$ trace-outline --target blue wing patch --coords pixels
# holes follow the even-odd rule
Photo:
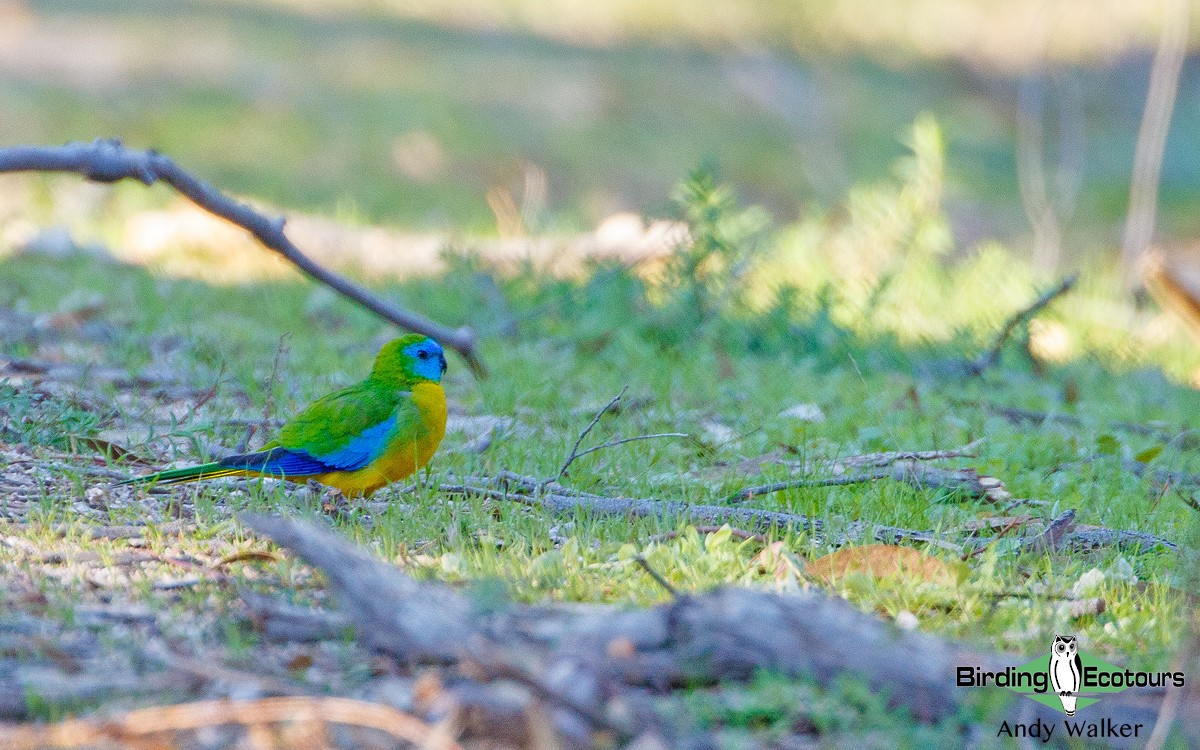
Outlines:
[[[250,470],[272,476],[299,477],[337,471],[352,471],[363,468],[381,454],[386,446],[387,440],[397,424],[394,416],[364,431],[336,451],[320,456],[314,456],[303,450],[278,447],[264,451],[227,457],[220,462],[224,467]]]
[[[329,466],[301,451],[293,451],[283,448],[275,448],[265,451],[226,457],[219,462],[225,467],[249,470],[270,476],[297,477],[324,473],[336,470],[335,467]]]
[[[313,457],[322,463],[343,471],[349,471],[362,468],[379,456],[384,451],[389,437],[397,425],[396,415],[394,414],[386,420],[365,430],[340,449],[324,455]]]

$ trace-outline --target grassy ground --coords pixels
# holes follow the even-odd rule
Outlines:
[[[601,268],[585,279],[492,275],[483,260],[459,257],[445,277],[383,284],[380,291],[448,323],[481,329],[491,377],[477,381],[455,360],[445,383],[452,402],[451,432],[430,469],[416,483],[334,511],[308,489],[271,482],[229,482],[143,492],[109,486],[111,479],[144,470],[130,458],[102,457],[116,445],[153,465],[197,461],[237,445],[258,446],[276,423],[310,399],[361,376],[389,330],[366,314],[296,279],[214,287],[87,255],[13,254],[0,263],[3,352],[10,362],[0,389],[0,432],[6,463],[0,505],[0,563],[9,667],[39,677],[35,713],[52,718],[87,706],[191,696],[196,688],[144,679],[147,644],[169,643],[172,654],[328,691],[370,695],[379,683],[371,661],[344,642],[279,646],[260,637],[238,594],[253,589],[320,604],[325,597],[310,571],[246,537],[233,515],[248,510],[325,515],[348,534],[419,575],[472,586],[481,597],[647,604],[667,596],[631,559],[636,550],[681,591],[737,584],[787,590],[809,585],[803,562],[829,552],[838,532],[855,522],[934,530],[950,543],[963,541],[972,525],[999,517],[1028,516],[1027,532],[1072,507],[1079,523],[1149,533],[1188,546],[1198,517],[1177,495],[1132,474],[1123,460],[1136,458],[1162,469],[1193,469],[1195,444],[1187,438],[1200,397],[1186,382],[1200,363],[1179,323],[1152,311],[1135,311],[1106,292],[1116,281],[1096,272],[1033,325],[1029,357],[1015,346],[982,378],[965,377],[960,363],[980,350],[1002,319],[1032,299],[1040,280],[999,246],[956,263],[943,262],[939,210],[919,198],[939,181],[915,167],[910,178],[856,200],[890,206],[884,214],[861,209],[851,223],[764,229],[720,187],[680,192],[705,257],[633,273]],[[967,560],[936,546],[927,551],[963,571],[958,586],[852,577],[831,589],[866,609],[977,644],[1036,655],[1057,631],[1077,633],[1089,653],[1132,667],[1164,668],[1188,614],[1185,555],[1166,549],[1114,548],[1019,555],[1003,540]],[[627,385],[626,408],[603,419],[587,444],[645,433],[682,432],[690,436],[615,446],[575,460],[563,482],[594,493],[718,504],[740,488],[820,469],[825,461],[873,451],[947,449],[982,439],[976,457],[946,462],[1001,479],[1017,501],[1007,508],[956,493],[891,482],[789,491],[757,497],[753,506],[802,513],[827,523],[830,534],[772,533],[785,550],[763,556],[762,542],[689,528],[689,521],[550,516],[512,504],[448,496],[438,489],[449,477],[510,472],[552,478],[590,416]],[[766,740],[793,732],[848,742],[863,732],[920,743],[925,731],[895,717],[878,724],[868,697],[825,692],[801,723],[789,701],[813,688],[765,677],[750,687],[695,693],[687,707],[734,738]],[[1010,405],[1067,416],[1072,422],[1013,423],[993,408]],[[832,268],[818,259],[836,247],[856,248],[863,266]],[[799,266],[808,273],[786,288],[787,269]],[[1072,614],[1072,601],[1103,601]]]
[[[391,328],[292,274],[234,284],[178,278],[173,266],[124,265],[101,253],[14,249],[37,225],[68,223],[76,236],[116,245],[129,218],[167,199],[137,186],[85,192],[53,179],[11,183],[0,199],[0,715],[19,685],[32,686],[19,709],[36,719],[207,695],[272,692],[271,686],[388,700],[397,676],[346,639],[280,644],[263,637],[244,598],[249,591],[329,605],[319,576],[245,533],[234,516],[248,510],[320,517],[413,573],[471,588],[484,605],[506,598],[648,605],[667,596],[631,558],[636,551],[680,591],[736,584],[785,591],[815,585],[802,571],[856,522],[934,531],[954,546],[987,524],[1032,533],[1069,508],[1081,523],[1152,534],[1194,551],[1197,514],[1182,495],[1130,471],[1134,460],[1154,470],[1195,471],[1200,355],[1183,324],[1151,307],[1130,305],[1105,262],[1089,262],[1077,288],[1016,335],[998,365],[975,379],[961,365],[986,347],[1005,319],[1056,280],[1031,269],[1020,246],[986,240],[1025,231],[1012,170],[1014,73],[953,54],[878,56],[808,54],[773,38],[750,54],[701,30],[663,43],[654,33],[620,33],[615,47],[535,27],[520,13],[484,34],[433,11],[317,12],[301,3],[34,2],[0,58],[0,142],[50,142],[120,133],[133,145],[158,147],[227,190],[347,222],[442,228],[457,234],[443,277],[362,280],[436,320],[480,330],[490,377],[478,381],[455,359],[445,384],[453,406],[449,435],[432,465],[411,487],[391,487],[365,502],[334,507],[314,490],[271,482],[228,482],[141,492],[110,485],[117,478],[261,444],[280,422],[313,398],[361,377]],[[1078,633],[1086,652],[1129,667],[1165,668],[1189,610],[1187,552],[1128,546],[1022,555],[1005,538],[973,557],[932,544],[925,550],[962,573],[957,585],[855,576],[828,588],[865,609],[933,633],[1032,656],[1044,653],[1054,633]],[[563,483],[600,494],[717,504],[744,486],[829,470],[829,461],[874,451],[950,449],[981,439],[974,456],[941,462],[1000,479],[1015,499],[1010,505],[889,481],[756,496],[752,506],[805,514],[826,524],[826,535],[773,530],[771,550],[730,530],[697,530],[686,521],[551,515],[440,491],[453,477],[510,472],[553,478],[592,415],[627,385],[623,409],[603,418],[584,446],[651,432],[689,435],[610,447],[574,461]],[[956,747],[956,727],[917,727],[851,683],[828,690],[766,674],[749,685],[690,691],[673,706],[730,743]],[[670,213],[689,222],[698,245],[679,259],[556,279],[537,269],[499,272],[467,249],[496,223],[484,195],[495,186],[511,192],[531,233],[583,229],[616,209]],[[1077,213],[1065,229],[1073,247],[1111,244],[1123,204],[1146,66],[1136,56],[1070,72],[1080,82],[1087,136]],[[1163,177],[1167,232],[1191,232],[1192,157],[1173,134]],[[720,188],[676,190],[681,175],[711,157],[745,203]],[[219,252],[180,246],[192,269],[227,262]],[[1190,133],[1197,111],[1184,90],[1173,133]],[[1002,408],[1036,410],[1062,419],[1013,421]],[[970,720],[995,707],[982,694]]]

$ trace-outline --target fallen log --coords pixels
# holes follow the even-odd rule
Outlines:
[[[472,693],[475,708],[507,705],[498,682],[519,683],[551,710],[551,724],[568,746],[580,747],[586,737],[604,734],[625,741],[650,733],[660,736],[662,721],[647,704],[647,697],[677,688],[746,680],[763,671],[813,680],[826,687],[843,676],[857,678],[924,723],[952,719],[974,692],[956,686],[957,669],[967,667],[996,671],[1025,661],[1021,657],[985,651],[922,633],[903,631],[840,600],[813,591],[784,595],[750,589],[728,588],[695,595],[686,594],[651,609],[623,609],[611,606],[514,605],[497,612],[479,612],[465,595],[441,583],[418,582],[323,527],[305,521],[267,516],[247,516],[242,521],[322,570],[361,643],[409,668],[431,663],[458,669],[457,690]],[[1163,699],[1163,691],[1130,689],[1089,708],[1089,718],[1153,726]],[[1200,689],[1195,678],[1189,681],[1174,721],[1189,742],[1200,742]],[[1062,714],[1023,699],[1010,714],[1024,721],[1058,722]],[[1135,747],[1119,737],[1109,738],[1114,747]]]

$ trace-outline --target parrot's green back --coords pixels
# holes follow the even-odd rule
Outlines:
[[[398,390],[368,379],[320,398],[309,405],[281,428],[277,438],[263,447],[280,446],[291,449],[301,449],[312,455],[324,455],[336,451],[365,430],[386,420],[401,407],[410,393]]]

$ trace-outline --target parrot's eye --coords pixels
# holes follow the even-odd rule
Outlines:
[[[430,355],[428,351],[422,350],[417,353],[418,358],[422,360],[427,360]]]

